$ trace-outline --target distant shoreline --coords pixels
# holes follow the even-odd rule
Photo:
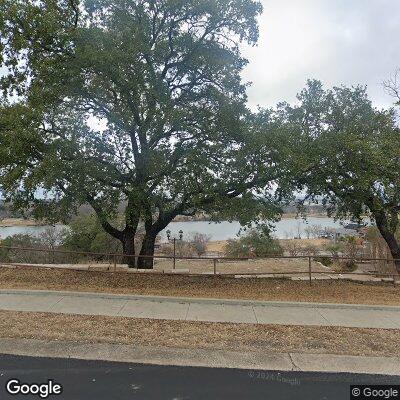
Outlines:
[[[46,226],[50,224],[38,221],[33,219],[15,218],[5,218],[0,221],[0,228],[19,227],[35,227]],[[171,222],[197,222],[204,221],[206,222],[211,220],[207,217],[198,216],[200,217],[180,217],[176,218]],[[302,217],[294,213],[286,213],[288,214],[283,214],[281,219],[294,219],[298,218],[301,219]],[[311,214],[306,217],[319,218],[324,218],[329,217],[325,214]]]
[[[212,222],[209,217],[205,216],[198,216],[190,217],[182,216],[178,216],[171,222],[198,222],[203,221],[208,222]],[[299,215],[295,213],[283,213],[281,219],[302,219],[302,216]],[[307,215],[307,217],[316,218],[327,218],[328,216],[327,214],[319,213],[311,213]]]
[[[32,219],[16,218],[5,218],[1,220],[0,221],[0,227],[4,228],[11,227],[20,227],[39,226],[43,226],[47,224],[45,224],[40,222]]]

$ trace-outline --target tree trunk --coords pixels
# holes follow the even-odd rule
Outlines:
[[[145,227],[146,233],[143,240],[140,252],[140,256],[154,256],[154,252],[156,237],[162,230],[166,228],[169,223],[179,214],[180,208],[176,208],[167,213],[159,213],[157,221],[154,224],[152,221],[152,216],[149,207],[147,210],[147,218],[145,221]],[[138,268],[153,269],[154,261],[153,257],[138,257]]]
[[[135,234],[132,230],[128,229],[123,232],[122,241],[123,250],[123,254],[127,256],[123,260],[125,264],[127,264],[129,268],[135,268],[136,264],[135,259],[135,249],[134,242]]]
[[[152,269],[154,264],[154,259],[151,257],[139,257],[142,256],[153,256],[154,254],[155,242],[157,234],[158,233],[152,232],[148,232],[144,237],[141,248],[137,263],[138,267],[138,268],[147,269]]]
[[[386,216],[383,211],[379,213],[375,213],[374,215],[377,226],[389,249],[394,261],[395,266],[398,274],[400,274],[400,243],[397,241],[395,233],[393,233],[389,227],[388,221]]]

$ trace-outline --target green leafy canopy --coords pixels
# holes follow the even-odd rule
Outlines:
[[[216,218],[239,218],[242,223],[276,217],[279,208],[270,191],[278,178],[277,153],[271,145],[271,128],[261,128],[260,117],[252,115],[246,106],[246,85],[239,76],[247,62],[239,53],[240,42],[255,44],[258,36],[257,19],[262,6],[253,0],[112,0],[66,0],[3,0],[0,4],[1,61],[9,72],[0,80],[4,98],[0,109],[1,171],[0,182],[3,192],[20,207],[33,207],[37,216],[56,219],[67,216],[83,203],[91,204],[105,230],[122,241],[133,236],[140,220],[144,221],[147,232],[152,238],[177,215],[190,215],[203,210]],[[125,203],[125,226],[121,231],[110,223],[121,201]],[[44,201],[35,196],[38,187],[49,194]]]

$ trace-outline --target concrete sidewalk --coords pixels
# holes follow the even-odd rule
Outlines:
[[[400,329],[400,307],[312,303],[272,302],[237,300],[187,298],[152,296],[139,296],[104,294],[98,293],[22,290],[5,289],[0,291],[0,310],[7,310],[45,312],[91,315],[120,316],[127,317],[195,321],[270,324],[296,325],[335,326],[370,328]]]

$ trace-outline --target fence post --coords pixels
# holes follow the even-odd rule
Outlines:
[[[390,261],[388,255],[386,255],[386,264],[385,271],[386,269],[385,273],[388,274],[390,273]]]
[[[312,273],[311,260],[311,256],[308,256],[309,266],[309,283],[311,287],[312,284]]]
[[[173,241],[173,268],[175,271],[176,263],[176,239],[174,236]]]
[[[214,277],[216,274],[216,264],[217,260],[215,257],[213,260],[213,265]]]
[[[116,256],[114,253],[113,260],[114,268],[114,272],[116,272]]]

